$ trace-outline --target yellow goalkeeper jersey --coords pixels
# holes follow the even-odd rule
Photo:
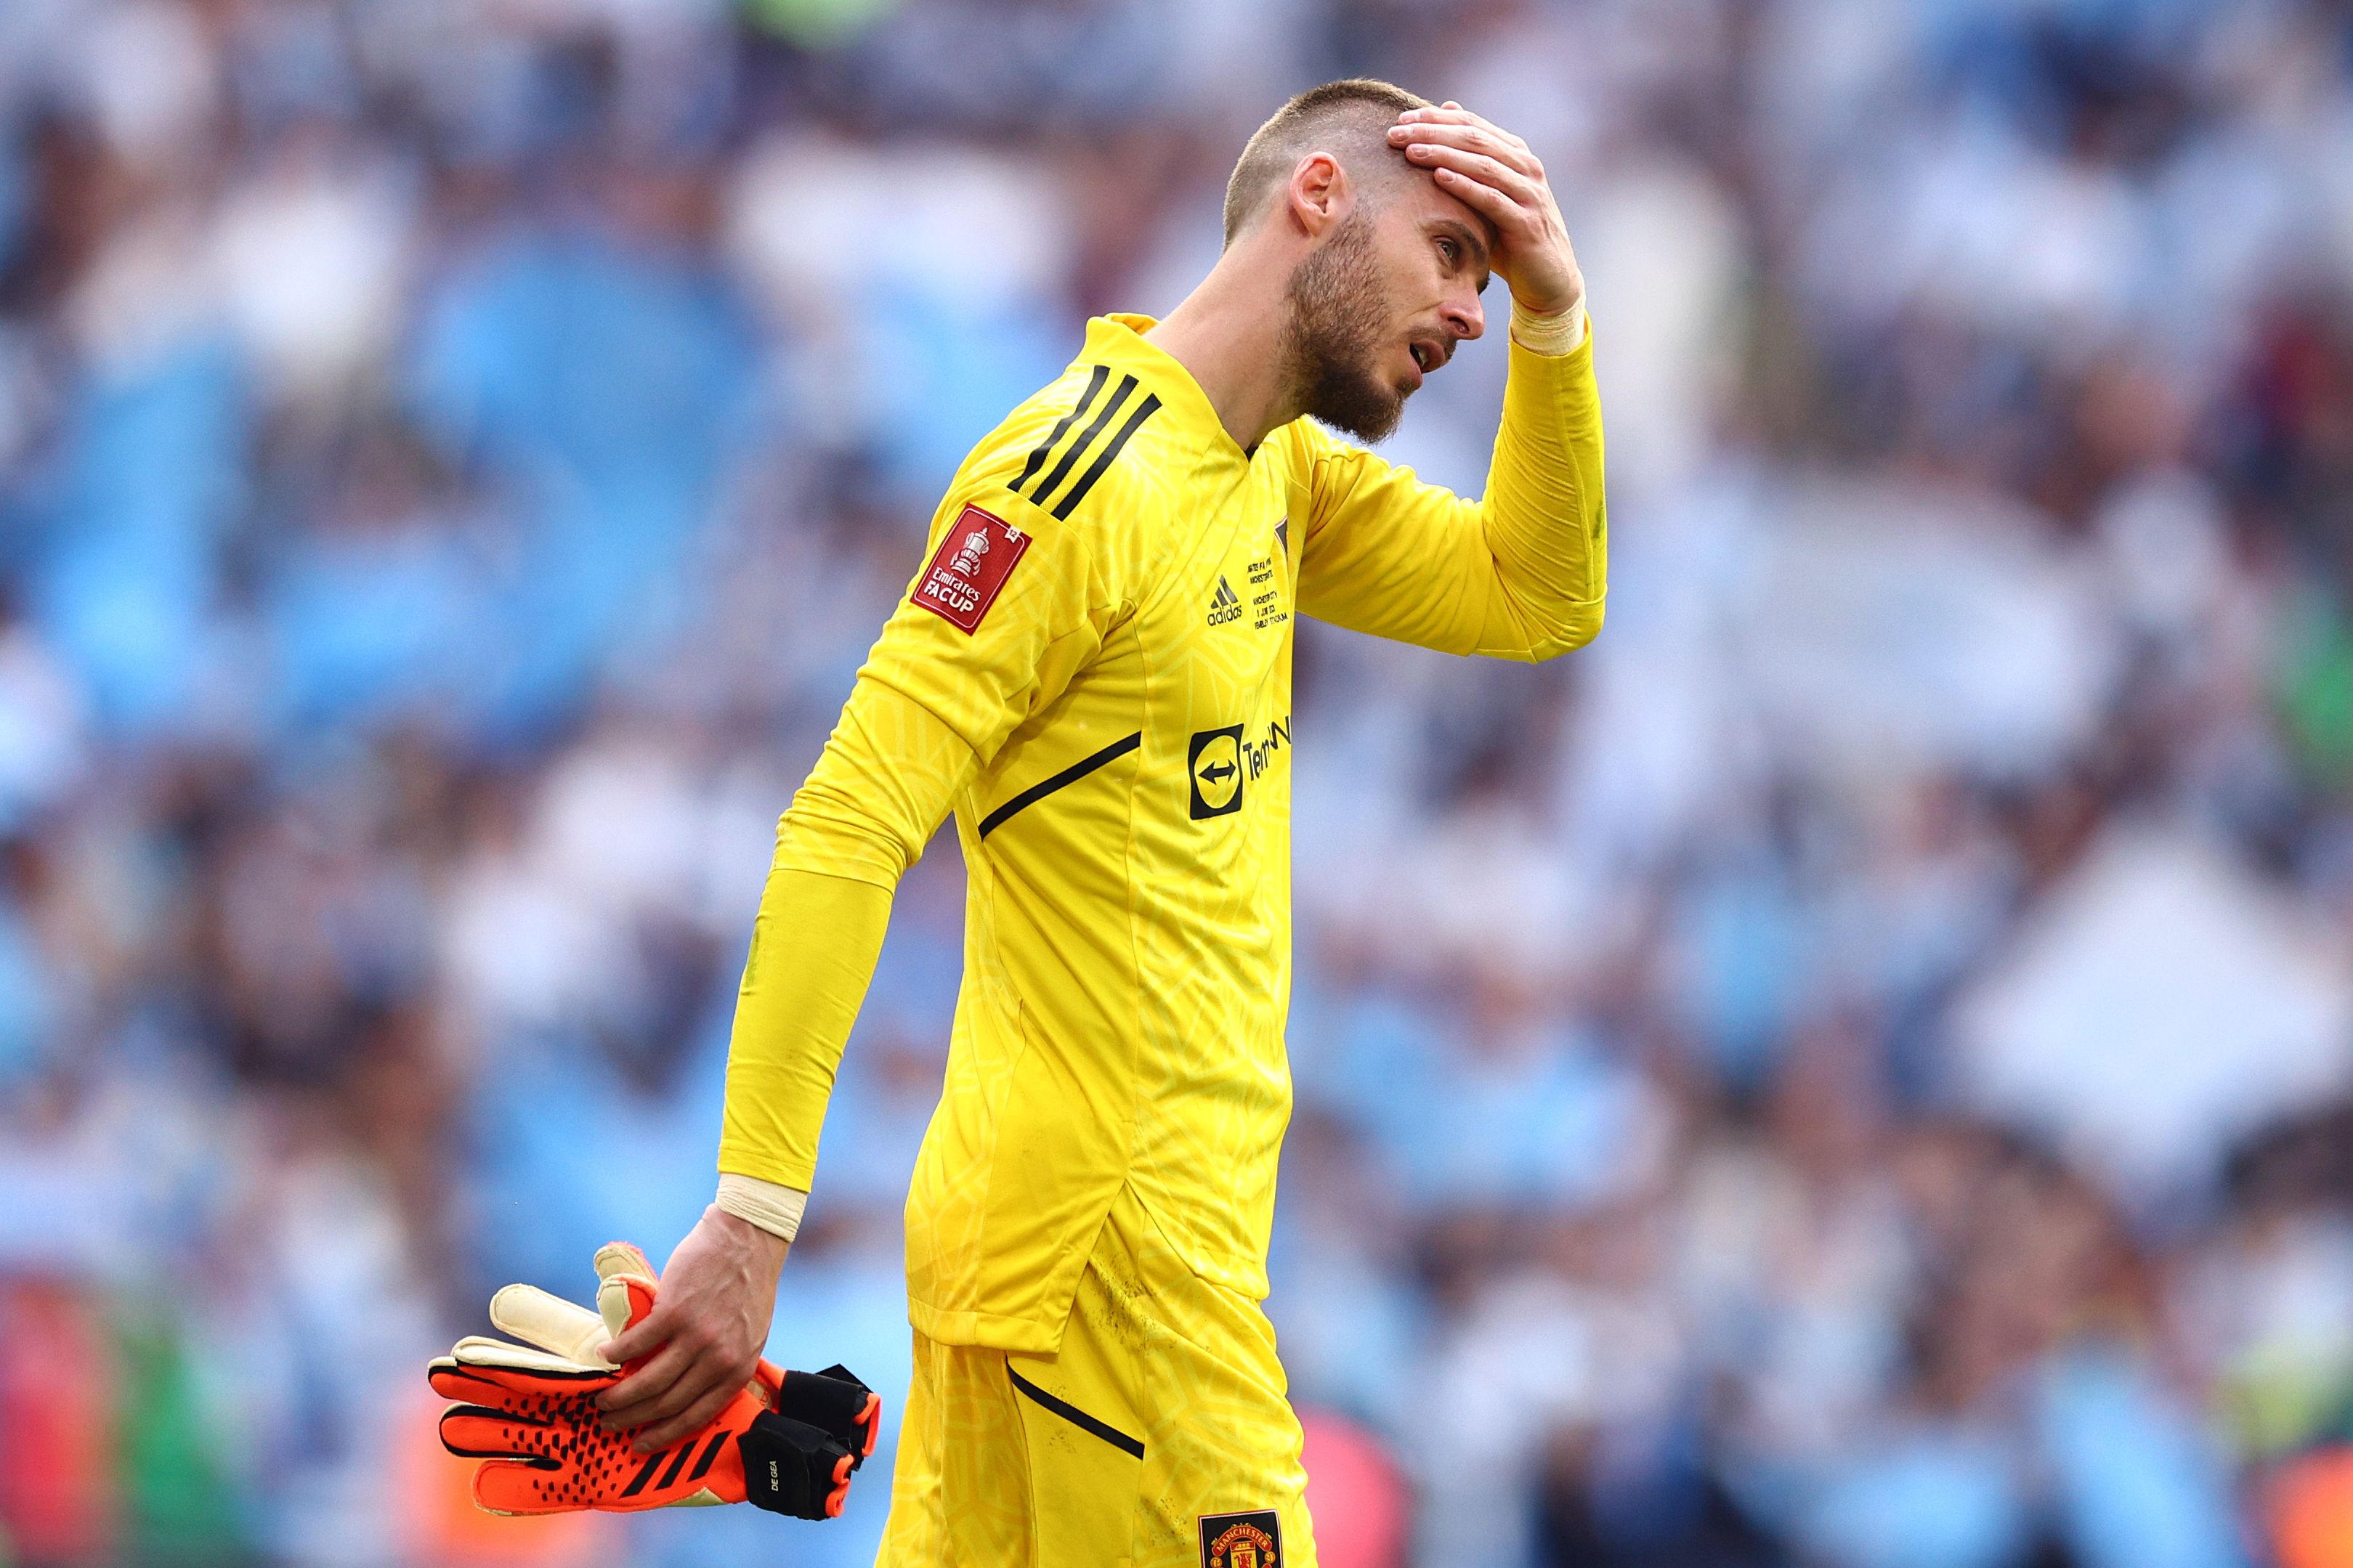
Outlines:
[[[1096,319],[1076,361],[970,453],[934,519],[923,564],[876,643],[825,752],[779,826],[776,868],[890,888],[951,808],[968,872],[965,964],[942,1099],[921,1150],[905,1215],[913,1325],[942,1342],[1051,1352],[1091,1247],[1124,1184],[1197,1274],[1261,1299],[1279,1152],[1292,1102],[1283,1033],[1291,983],[1290,768],[1300,733],[1292,712],[1293,640],[1300,614],[1455,653],[1536,660],[1583,644],[1600,626],[1607,556],[1600,420],[1588,342],[1567,355],[1541,356],[1514,342],[1488,495],[1470,502],[1300,420],[1243,451],[1186,369],[1146,339],[1146,317]],[[754,1037],[739,1020],[721,1169],[807,1188],[844,1020],[786,1048]],[[768,933],[765,913],[745,982],[752,995]]]

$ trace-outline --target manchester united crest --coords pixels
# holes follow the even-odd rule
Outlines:
[[[1198,1525],[1202,1568],[1279,1568],[1281,1521],[1276,1511],[1270,1510],[1199,1517]]]

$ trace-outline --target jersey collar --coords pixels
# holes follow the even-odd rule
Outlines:
[[[1158,398],[1188,446],[1206,448],[1246,464],[1249,458],[1221,422],[1205,391],[1181,363],[1143,335],[1158,323],[1155,318],[1137,313],[1115,312],[1090,319],[1082,359],[1088,363],[1108,363],[1123,373],[1134,374],[1142,384]]]

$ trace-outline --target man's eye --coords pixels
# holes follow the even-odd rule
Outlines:
[[[1451,239],[1441,239],[1438,244],[1445,262],[1451,268],[1458,263],[1460,253],[1460,247]]]

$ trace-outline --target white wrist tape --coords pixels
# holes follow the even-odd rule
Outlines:
[[[1565,311],[1544,316],[1525,310],[1515,299],[1511,310],[1510,332],[1512,339],[1533,353],[1549,356],[1565,355],[1574,352],[1584,342],[1588,327],[1586,305],[1582,299]]]
[[[795,1238],[809,1196],[806,1191],[745,1175],[723,1173],[720,1177],[715,1203],[721,1210],[790,1242]]]

